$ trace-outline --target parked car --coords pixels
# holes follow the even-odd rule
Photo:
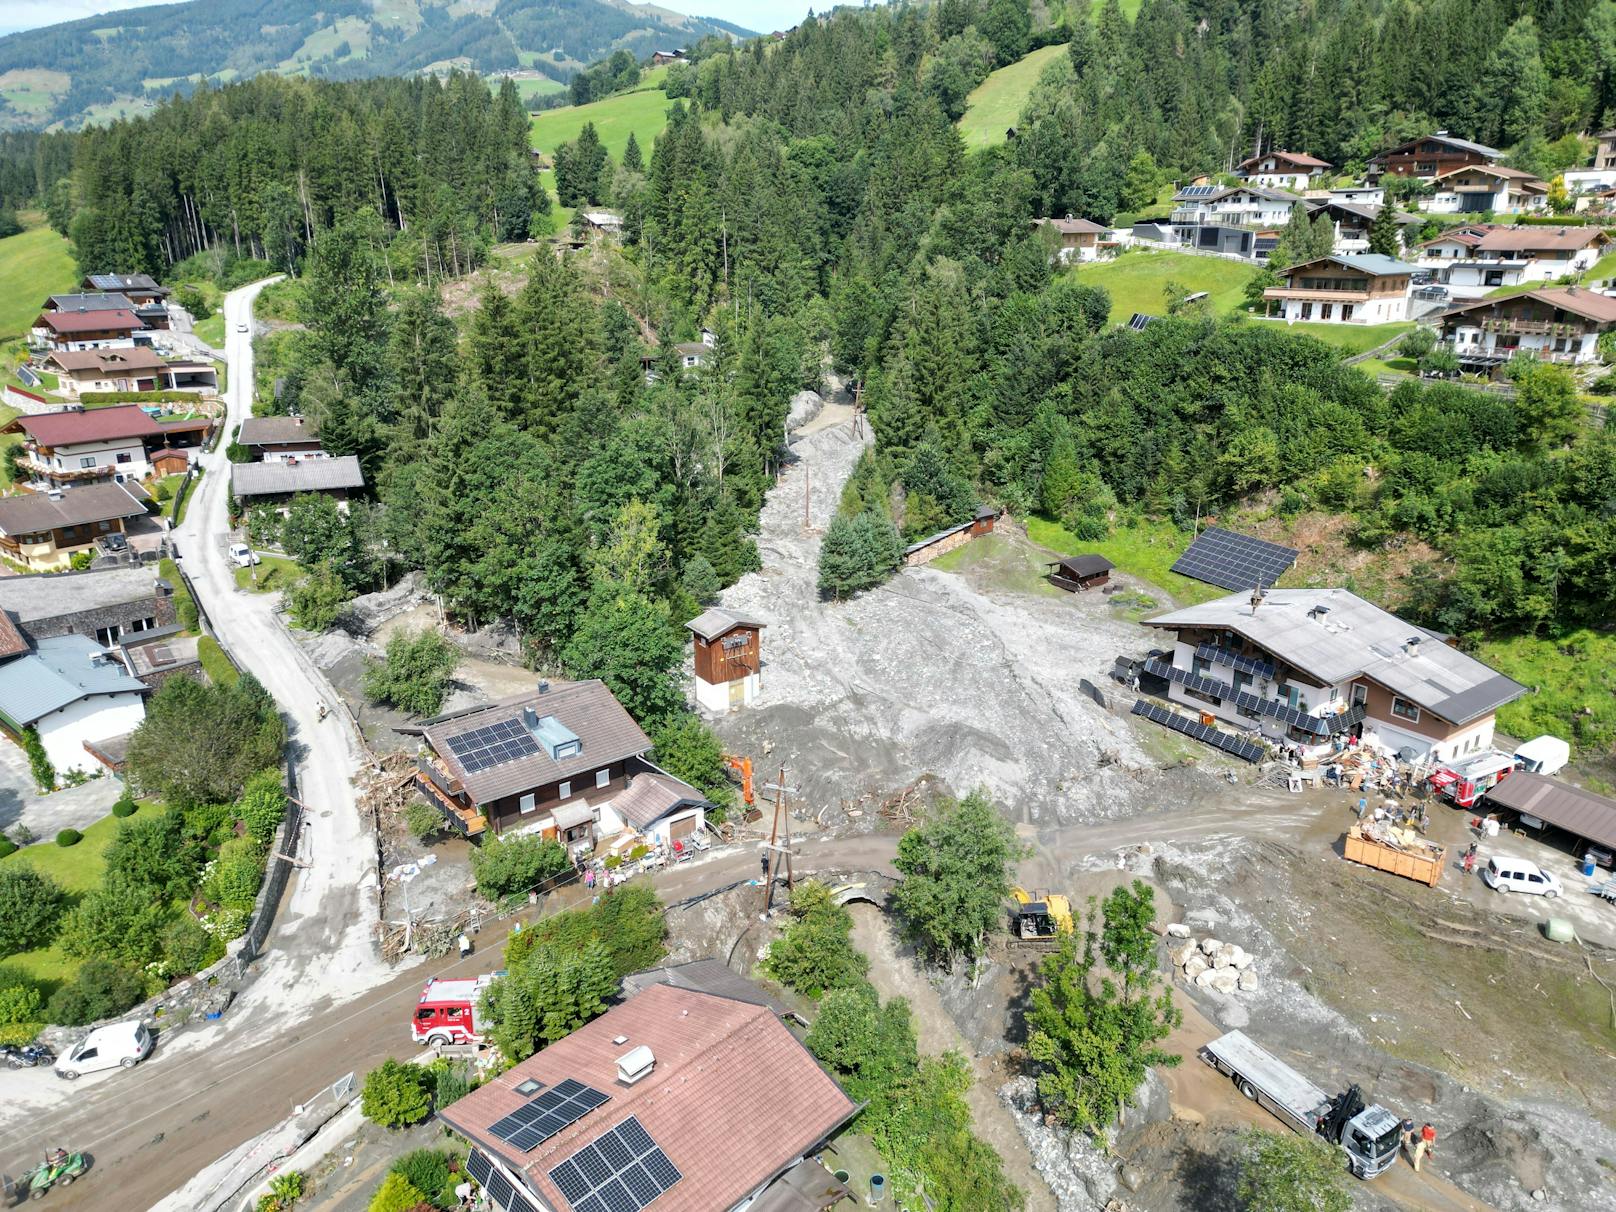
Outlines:
[[[54,1070],[57,1076],[66,1080],[74,1080],[82,1074],[117,1067],[132,1068],[150,1053],[154,1042],[151,1033],[143,1023],[138,1021],[127,1021],[96,1028],[57,1061]]]
[[[234,543],[229,548],[229,557],[236,566],[245,568],[261,563],[261,558],[245,543]]]
[[[1562,886],[1558,878],[1551,873],[1546,872],[1530,861],[1509,856],[1496,855],[1491,857],[1483,871],[1483,880],[1495,890],[1521,892],[1553,898],[1561,894]]]
[[[236,332],[244,334],[249,332],[249,325],[246,323],[237,323]]]

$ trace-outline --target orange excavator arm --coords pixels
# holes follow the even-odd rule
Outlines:
[[[740,772],[741,777],[743,801],[749,807],[754,806],[754,799],[752,771],[752,762],[750,758],[733,755],[724,755],[725,765]]]

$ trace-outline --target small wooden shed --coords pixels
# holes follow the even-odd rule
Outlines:
[[[1108,581],[1113,564],[1102,556],[1095,554],[1084,554],[1065,558],[1049,564],[1046,578],[1052,585],[1070,592],[1078,592],[1105,585]]]

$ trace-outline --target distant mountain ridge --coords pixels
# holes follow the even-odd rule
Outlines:
[[[519,73],[565,82],[579,69],[623,48],[642,58],[656,49],[687,45],[710,35],[750,36],[752,32],[718,19],[690,17],[658,7],[619,0],[192,0],[182,3],[136,8],[0,37],[0,129],[80,124],[143,111],[174,90],[205,79],[221,84],[267,71],[344,79],[463,67],[482,74]]]

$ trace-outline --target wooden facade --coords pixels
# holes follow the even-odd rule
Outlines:
[[[1480,149],[1458,145],[1440,136],[1428,136],[1395,147],[1373,158],[1370,164],[1386,175],[1428,178],[1463,167],[1494,163],[1496,156],[1488,156]]]
[[[718,684],[739,680],[760,671],[761,626],[742,623],[709,640],[699,635],[694,637],[694,665],[697,678],[708,683]]]

